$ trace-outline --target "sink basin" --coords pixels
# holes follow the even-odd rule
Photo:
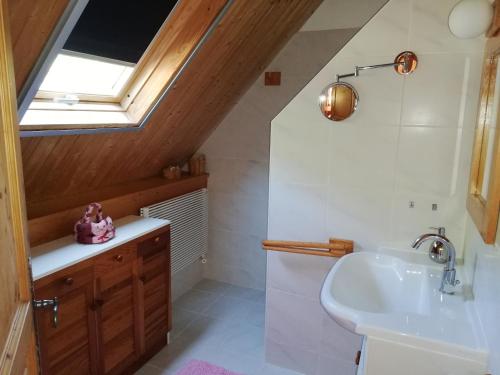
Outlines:
[[[460,357],[474,367],[473,371],[485,369],[488,353],[472,302],[467,300],[460,288],[455,295],[444,295],[439,292],[439,288],[442,274],[442,266],[428,264],[424,261],[415,261],[415,252],[405,251],[390,253],[398,256],[377,252],[365,251],[344,256],[333,266],[325,279],[321,292],[321,304],[331,317],[343,327],[357,334],[365,336],[365,340],[374,348],[376,342],[384,343],[384,347],[390,348],[392,359],[398,348],[414,349],[424,356],[419,356],[412,352],[409,358],[417,358],[421,361],[426,361],[425,353],[432,354],[439,353],[455,358]],[[463,280],[461,270],[457,269],[457,278]],[[425,252],[421,252],[422,258],[417,259],[425,259]],[[467,374],[472,372],[455,372]],[[429,374],[432,372],[419,372]]]
[[[431,290],[429,283],[433,278],[441,276],[431,273],[424,276],[427,270],[422,265],[413,265],[394,257],[377,255],[369,253],[358,253],[341,260],[331,275],[329,286],[325,288],[325,298],[329,301],[328,297],[333,296],[338,305],[347,307],[354,311],[373,313],[406,313],[429,314],[428,294]]]

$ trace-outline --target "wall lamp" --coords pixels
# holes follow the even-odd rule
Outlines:
[[[478,37],[488,31],[492,23],[494,12],[494,7],[489,0],[462,0],[454,6],[449,15],[448,23],[451,33],[455,36],[462,39]]]

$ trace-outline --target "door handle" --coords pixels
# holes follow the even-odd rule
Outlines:
[[[59,324],[59,301],[57,296],[52,299],[33,300],[33,305],[35,309],[43,309],[51,307],[52,309],[52,324],[54,328],[57,328]]]

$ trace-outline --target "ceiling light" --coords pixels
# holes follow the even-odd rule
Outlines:
[[[489,0],[462,0],[456,4],[450,13],[449,18],[449,28],[452,34],[459,38],[474,38],[483,34],[487,31],[491,24],[493,16],[493,8]]]

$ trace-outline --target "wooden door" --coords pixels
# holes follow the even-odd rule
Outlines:
[[[40,300],[58,298],[59,305],[57,314],[50,308],[36,310],[36,319],[40,344],[42,375],[79,375],[98,374],[97,370],[96,319],[94,299],[94,275],[93,266],[84,264],[61,271],[35,282],[35,297]],[[53,320],[57,316],[57,323]]]
[[[167,344],[167,335],[171,328],[170,275],[170,231],[164,231],[149,239],[142,242],[138,245],[141,286],[142,291],[141,295],[143,299],[140,304],[142,308],[143,342],[146,358],[151,353],[155,353],[158,349]]]
[[[17,126],[16,99],[11,44],[7,17],[8,13],[6,0],[0,0],[0,374],[16,375],[26,373],[35,374],[38,370],[36,355],[35,341],[31,303],[31,282],[28,266],[28,246],[27,237],[24,190],[20,155],[19,134]]]
[[[136,290],[137,276],[136,278],[137,257],[136,246],[133,242],[119,247],[100,256],[95,261],[98,294],[97,301],[99,305],[98,314],[99,350],[101,374],[121,374],[137,360],[139,355],[139,350],[136,327],[137,316],[136,309],[138,301]]]

